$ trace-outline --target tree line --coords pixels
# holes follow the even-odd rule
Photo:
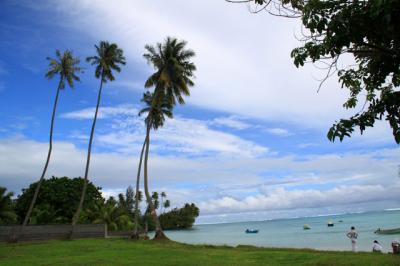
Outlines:
[[[155,230],[155,223],[151,214],[150,204],[146,204],[146,208],[138,208],[138,225],[134,223],[135,213],[136,197],[139,201],[137,205],[141,205],[144,196],[140,190],[137,198],[134,189],[130,186],[127,188],[125,193],[120,193],[115,197],[112,196],[107,199],[103,198],[101,192],[101,188],[96,186],[92,182],[88,182],[86,191],[86,195],[78,223],[84,224],[93,223],[99,223],[106,224],[109,231],[125,231],[132,230],[137,226],[141,232],[146,233]],[[33,225],[56,224],[65,224],[71,221],[76,210],[74,208],[79,202],[80,190],[84,182],[84,178],[53,177],[43,181],[41,185],[41,189],[36,200],[35,208],[32,211],[29,224]],[[169,209],[171,204],[165,192],[152,192],[151,197],[154,207],[160,214],[159,216],[161,227],[165,229],[186,229],[192,227],[196,218],[199,214],[199,210],[194,203],[187,203],[181,208]],[[22,222],[30,205],[31,200],[39,183],[34,181],[28,188],[23,189],[21,194],[14,199],[12,192],[7,192],[6,188],[0,186],[0,225],[14,225]]]

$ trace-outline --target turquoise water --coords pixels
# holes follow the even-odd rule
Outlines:
[[[269,221],[216,224],[198,225],[194,226],[192,230],[178,231],[166,231],[167,234],[171,239],[179,242],[197,244],[212,244],[236,246],[239,245],[251,245],[265,247],[309,248],[323,250],[351,250],[351,245],[349,239],[345,236],[351,226],[355,226],[359,234],[358,242],[357,246],[359,251],[371,251],[373,240],[377,240],[382,244],[385,253],[391,251],[391,242],[394,240],[400,240],[400,234],[394,235],[377,235],[373,232],[378,228],[396,228],[400,227],[400,210],[394,211],[387,211],[317,217],[273,220]],[[247,234],[244,232],[247,228],[254,229],[259,229],[259,234]],[[327,221],[334,221],[334,227],[327,227]],[[303,230],[303,224],[307,224],[312,228],[309,230]]]

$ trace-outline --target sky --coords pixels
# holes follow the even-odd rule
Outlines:
[[[196,223],[213,223],[282,218],[400,208],[400,180],[399,176],[400,152],[386,123],[380,122],[362,135],[356,130],[352,137],[341,142],[329,142],[326,136],[328,129],[336,120],[350,116],[360,109],[345,110],[342,106],[349,92],[339,84],[336,76],[331,77],[317,91],[325,72],[317,65],[309,64],[301,68],[295,68],[289,52],[302,44],[299,39],[303,30],[299,20],[275,17],[266,13],[250,14],[248,5],[227,3],[223,0],[154,1],[102,0],[27,1],[2,0],[0,6],[0,186],[4,186],[17,195],[31,183],[38,180],[45,162],[48,146],[50,120],[58,79],[47,80],[44,76],[48,67],[47,57],[54,57],[56,48],[62,51],[69,49],[80,58],[84,71],[72,89],[68,87],[61,92],[55,121],[53,153],[46,176],[83,176],[89,135],[100,82],[94,76],[94,68],[84,60],[95,53],[94,45],[103,40],[114,42],[123,49],[127,62],[114,81],[105,85],[95,134],[89,179],[102,188],[103,196],[108,197],[125,191],[129,185],[134,186],[140,150],[145,134],[143,118],[138,116],[145,80],[154,70],[142,56],[146,44],[154,45],[169,36],[187,41],[187,47],[195,51],[196,56],[193,60],[197,67],[195,83],[185,105],[175,107],[174,118],[166,121],[165,126],[152,134],[149,164],[150,190],[165,191],[173,207],[179,207],[186,202],[192,202],[200,207],[200,216]],[[344,66],[353,59],[346,58],[339,63]]]

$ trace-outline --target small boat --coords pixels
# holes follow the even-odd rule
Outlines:
[[[260,231],[257,229],[246,229],[246,231],[244,232],[249,233],[257,233]]]
[[[327,224],[328,227],[333,227],[334,225],[335,224],[331,221],[330,220]]]
[[[379,228],[373,233],[378,234],[400,234],[400,228],[388,229],[381,229]]]
[[[303,225],[303,229],[306,230],[307,230],[311,229],[309,225],[308,224],[304,224],[306,225]]]

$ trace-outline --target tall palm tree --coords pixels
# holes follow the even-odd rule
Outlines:
[[[100,103],[103,84],[109,81],[115,80],[113,73],[113,71],[120,72],[121,70],[121,66],[126,64],[122,49],[118,48],[117,44],[113,43],[111,44],[106,41],[101,41],[98,46],[95,44],[97,55],[89,57],[85,60],[91,64],[96,66],[95,73],[95,77],[100,79],[100,86],[98,94],[97,103],[90,136],[88,150],[84,181],[82,192],[80,200],[79,205],[75,214],[72,221],[72,227],[71,238],[73,234],[75,226],[79,218],[82,208],[85,197],[87,186],[92,144],[95,127]]]
[[[50,130],[49,147],[46,162],[41,176],[38,184],[37,185],[27,213],[23,222],[22,227],[25,227],[28,223],[30,219],[33,209],[37,199],[40,188],[47,170],[51,155],[52,151],[52,147],[53,131],[55,115],[59,96],[59,92],[65,88],[66,81],[69,86],[73,89],[74,81],[81,81],[77,75],[77,74],[82,72],[82,70],[79,66],[80,60],[74,57],[72,51],[67,50],[62,53],[58,50],[56,50],[56,58],[47,58],[49,61],[49,68],[46,74],[46,78],[51,79],[55,76],[59,76],[59,81],[53,108]]]
[[[145,92],[142,101],[148,105],[140,111],[139,116],[147,112],[147,116],[145,120],[146,128],[145,148],[144,163],[144,187],[146,199],[150,210],[150,214],[152,215],[155,222],[156,228],[156,232],[155,239],[167,238],[166,237],[163,232],[155,210],[153,199],[150,194],[148,186],[148,173],[147,168],[149,151],[150,137],[150,133],[151,129],[156,130],[164,125],[165,117],[173,118],[172,108],[173,109],[170,101],[165,97],[163,97],[163,101],[158,103],[158,105],[152,105],[155,103],[154,94],[155,93]]]
[[[179,41],[175,38],[167,37],[163,44],[157,42],[156,46],[146,45],[145,48],[147,51],[143,56],[148,62],[154,66],[155,72],[146,80],[145,85],[146,88],[154,87],[154,92],[152,96],[152,101],[147,110],[146,127],[146,143],[144,165],[144,182],[146,197],[151,209],[151,212],[156,224],[156,230],[155,239],[161,239],[166,238],[159,223],[155,208],[151,201],[150,195],[148,192],[148,172],[147,168],[150,140],[150,131],[152,127],[155,130],[164,124],[158,123],[160,119],[156,115],[160,116],[160,106],[167,103],[171,106],[171,112],[173,107],[176,103],[183,104],[185,103],[183,96],[189,96],[190,92],[189,88],[195,84],[192,80],[196,66],[191,60],[195,55],[194,51],[185,48],[187,42],[183,41]]]

